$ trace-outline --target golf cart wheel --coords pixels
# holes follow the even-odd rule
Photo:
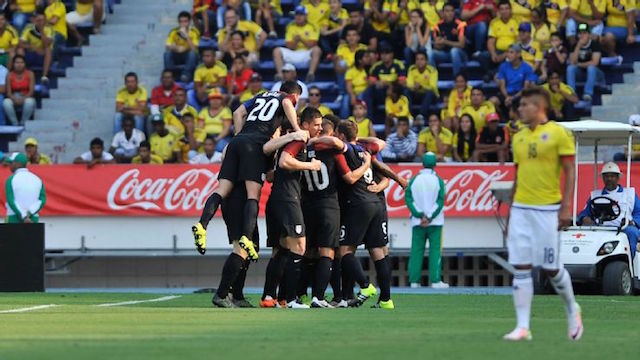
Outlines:
[[[633,290],[631,274],[627,264],[620,261],[615,261],[606,265],[603,276],[603,295],[631,295]]]

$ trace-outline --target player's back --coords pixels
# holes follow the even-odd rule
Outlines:
[[[338,206],[338,191],[339,175],[335,158],[343,152],[332,147],[330,148],[325,144],[316,144],[307,146],[307,160],[316,159],[321,162],[321,169],[317,171],[311,171],[307,170],[303,171],[302,184],[302,198],[303,206]]]
[[[340,192],[340,202],[341,206],[357,206],[366,203],[374,203],[379,202],[378,195],[368,190],[368,186],[374,183],[373,173],[371,168],[366,170],[364,175],[353,184],[350,185],[343,182],[341,183]],[[348,166],[352,171],[360,167],[364,162],[364,154],[366,150],[359,145],[348,144],[347,149],[344,155]]]
[[[300,181],[301,175],[301,171],[290,171],[279,166],[279,161],[284,152],[287,152],[298,160],[301,161],[306,161],[306,150],[305,143],[298,141],[296,141],[289,144],[277,152],[274,173],[274,177],[269,200],[286,201],[292,201],[299,202],[301,197],[301,185]]]
[[[561,158],[565,156],[575,156],[575,145],[571,132],[552,120],[546,123],[538,125],[532,130],[527,126],[514,135],[513,142],[513,150],[514,162],[517,166],[517,181],[514,202],[526,205],[538,206],[556,204],[561,201],[562,195],[560,190]]]
[[[238,135],[248,137],[258,143],[265,144],[286,119],[282,102],[286,98],[291,97],[288,94],[276,91],[270,91],[258,95],[245,103],[244,105],[247,110],[247,117],[242,129]]]

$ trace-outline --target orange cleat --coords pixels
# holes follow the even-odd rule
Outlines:
[[[262,308],[276,308],[278,304],[278,302],[274,299],[269,296],[265,297],[267,298],[261,300],[259,306]]]

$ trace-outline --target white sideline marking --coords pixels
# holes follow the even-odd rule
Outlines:
[[[6,310],[0,311],[0,313],[18,313],[31,311],[54,307],[59,305],[53,304],[50,304],[46,305],[41,305],[23,308],[21,308]]]
[[[109,303],[99,304],[95,306],[102,307],[107,307],[120,306],[136,304],[142,303],[153,302],[159,302],[166,301],[174,299],[181,297],[182,296],[166,296],[158,298],[145,300],[129,301],[114,303]]]

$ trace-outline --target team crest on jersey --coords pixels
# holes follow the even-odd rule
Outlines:
[[[302,234],[302,225],[297,225],[296,224],[295,229],[296,234]]]
[[[314,158],[316,157],[315,150],[310,150],[307,152],[307,156],[310,158]]]
[[[540,138],[541,140],[545,142],[549,140],[550,135],[547,133],[543,133]]]

